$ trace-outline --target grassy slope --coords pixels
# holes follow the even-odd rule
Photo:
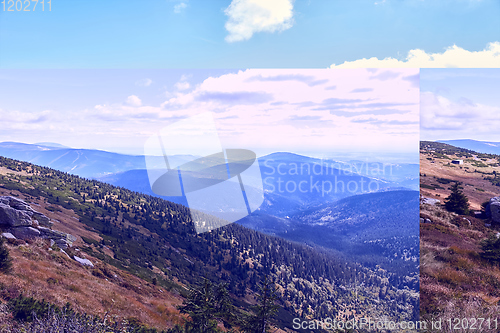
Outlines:
[[[486,227],[485,223],[489,221],[447,212],[443,207],[424,204],[421,207],[421,217],[431,219],[433,223],[422,223],[420,228],[421,232],[420,244],[421,248],[421,312],[422,320],[441,317],[442,319],[472,317],[497,318],[500,314],[498,303],[500,299],[500,268],[482,259],[479,254],[481,250],[481,241],[496,231],[498,227]],[[459,151],[449,151],[423,149],[421,153],[421,189],[422,195],[443,201],[450,193],[450,188],[453,183],[444,179],[463,182],[463,192],[469,198],[472,209],[479,209],[482,202],[494,196],[500,195],[500,188],[484,177],[491,176],[493,171],[499,172],[498,159],[478,154],[466,157]],[[466,160],[463,166],[449,164],[450,160],[459,158]],[[488,332],[483,326],[482,332]],[[492,329],[491,332],[495,332],[499,329]],[[462,330],[452,330],[457,333]]]
[[[79,238],[83,236],[99,241],[100,237],[97,233],[89,231],[74,217],[74,213],[56,205],[50,205],[40,199],[32,201],[32,207],[44,213],[56,221],[54,229],[69,232],[76,236],[80,236],[72,249],[66,250],[69,254],[87,258],[95,264],[94,268],[84,267],[61,252],[52,250],[48,241],[41,239],[23,244],[22,241],[7,245],[13,260],[13,270],[11,274],[0,274],[2,289],[1,299],[5,300],[22,292],[24,296],[31,296],[37,299],[43,299],[62,307],[66,302],[70,302],[75,310],[103,317],[105,315],[120,318],[136,318],[148,326],[163,329],[171,327],[175,324],[183,322],[183,318],[175,306],[182,303],[182,296],[176,291],[169,291],[105,263],[89,254],[74,250],[88,246]],[[19,192],[0,189],[0,195],[14,195],[24,200],[31,201]],[[51,212],[47,207],[58,210]]]
[[[281,325],[291,323],[291,314],[295,311],[307,318],[334,316],[341,318],[386,316],[403,320],[414,317],[419,294],[407,287],[415,284],[412,278],[392,274],[380,268],[370,269],[347,263],[299,244],[295,244],[249,230],[236,225],[231,225],[211,233],[200,235],[191,235],[186,209],[152,198],[97,182],[91,182],[28,164],[4,159],[4,172],[10,175],[1,179],[8,193],[27,193],[24,199],[35,203],[37,209],[58,221],[53,228],[82,236],[78,246],[93,261],[97,259],[143,278],[145,284],[152,282],[153,277],[157,277],[159,285],[175,290],[180,284],[191,285],[204,275],[214,280],[231,282],[233,291],[245,290],[246,294],[236,298],[244,309],[251,303],[256,283],[266,275],[275,278],[284,299],[283,305],[286,309],[288,317],[280,316]],[[25,286],[35,290],[38,286],[32,283]],[[82,220],[83,226],[75,223]]]
[[[185,322],[186,316],[179,313],[177,306],[181,304],[189,287],[174,278],[169,288],[155,285],[150,282],[105,262],[90,254],[100,252],[111,258],[115,256],[111,248],[97,245],[103,240],[97,231],[93,231],[79,221],[78,216],[74,211],[49,202],[43,197],[35,198],[15,190],[8,190],[0,187],[0,196],[8,195],[17,197],[31,204],[32,208],[48,216],[54,222],[53,229],[79,236],[71,248],[65,251],[71,256],[76,255],[88,259],[94,264],[94,268],[84,267],[60,251],[52,249],[48,240],[39,239],[25,242],[20,240],[12,241],[6,244],[12,257],[13,267],[9,274],[0,274],[0,302],[4,302],[19,295],[47,301],[60,307],[69,302],[74,310],[114,321],[133,320],[146,326],[163,330]],[[0,308],[0,331],[16,323],[10,319],[8,310]],[[16,175],[27,176],[26,172],[18,172],[0,167],[0,175],[9,176]],[[165,279],[170,279],[154,265],[151,272]],[[246,299],[249,303],[256,304],[254,294],[248,294]],[[147,229],[134,226],[145,234],[150,235]],[[284,333],[283,329],[275,328],[276,333]]]

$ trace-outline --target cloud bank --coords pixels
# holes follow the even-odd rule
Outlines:
[[[421,124],[422,138],[434,140],[439,139],[461,139],[474,137],[480,140],[500,140],[500,136],[498,130],[500,127],[500,107],[477,103],[466,98],[461,98],[457,100],[451,100],[438,94],[431,92],[421,92],[421,113],[420,118]]]
[[[329,68],[399,68],[403,67],[418,68],[496,68],[500,67],[500,42],[494,42],[488,44],[482,51],[469,51],[455,45],[449,47],[442,53],[428,53],[420,49],[414,49],[409,51],[407,57],[403,60],[399,60],[391,57],[380,59],[374,57],[367,59],[365,58],[353,61],[347,61],[340,65],[332,64]]]

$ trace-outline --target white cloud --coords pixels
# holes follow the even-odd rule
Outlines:
[[[2,123],[15,123],[32,124],[36,124],[46,122],[51,114],[51,110],[47,110],[39,112],[23,112],[15,110],[16,111],[9,111],[0,109],[0,118],[2,119]]]
[[[374,57],[367,59],[365,58],[353,61],[347,61],[340,65],[332,64],[329,68],[391,68],[402,67],[425,68],[496,68],[500,67],[500,42],[494,42],[488,44],[484,50],[478,51],[469,51],[455,45],[449,47],[442,53],[427,53],[423,50],[419,49],[414,49],[409,51],[406,59],[400,60],[389,57],[381,60]]]
[[[143,79],[142,79],[135,82],[136,87],[137,86],[140,86],[147,87],[151,85],[153,81],[151,79],[147,78]]]
[[[181,81],[180,81],[176,83],[175,86],[178,90],[186,90],[190,88],[190,86],[189,82]]]
[[[180,91],[189,89],[191,86],[189,82],[187,80],[192,76],[188,75],[182,75],[179,81],[174,85],[176,89]]]
[[[185,2],[181,2],[181,3],[175,5],[174,8],[174,13],[178,13],[176,14],[183,12],[181,11],[187,7],[187,4]]]
[[[229,6],[225,9],[225,13],[228,17],[225,27],[229,34],[225,39],[228,42],[236,42],[250,39],[255,32],[274,32],[287,30],[293,26],[293,0],[233,0]]]
[[[126,103],[133,106],[140,106],[142,105],[142,101],[141,100],[138,96],[134,95],[132,95],[127,98]]]
[[[145,139],[170,123],[208,111],[214,112],[218,133],[224,148],[245,148],[253,150],[260,154],[280,151],[329,153],[339,149],[357,151],[384,150],[407,151],[418,142],[418,112],[419,90],[408,77],[418,75],[419,69],[392,69],[388,76],[384,70],[353,69],[348,70],[309,69],[251,69],[231,72],[222,71],[201,81],[200,75],[178,77],[178,82],[189,82],[192,86],[187,90],[171,92],[162,103],[153,99],[147,103],[131,93],[124,95],[119,100],[98,97],[92,105],[75,111],[71,104],[60,109],[69,111],[53,111],[49,113],[14,113],[0,110],[0,135],[14,141],[63,141],[66,145],[111,150],[135,151],[141,153]],[[57,133],[60,139],[43,139],[48,133]],[[375,80],[372,76],[388,78]],[[49,132],[48,125],[56,128]],[[337,87],[330,90],[324,87]]]
[[[161,106],[165,114],[190,116],[203,111],[214,111],[221,140],[228,146],[252,149],[279,149],[292,151],[314,149],[332,152],[337,147],[368,150],[382,148],[397,151],[406,150],[418,141],[419,115],[419,90],[408,77],[418,75],[418,69],[395,69],[391,71],[398,74],[391,76],[384,80],[374,80],[372,76],[383,75],[386,71],[379,70],[371,71],[362,69],[334,71],[328,70],[251,69],[208,78],[187,92],[177,92]],[[336,86],[336,90],[324,90],[324,84],[307,84],[313,82],[324,82]],[[351,92],[356,89],[360,89],[357,94]]]
[[[432,92],[421,92],[420,103],[420,121],[422,134],[422,138],[435,140],[438,139],[454,139],[477,138],[480,140],[495,140],[492,138],[498,138],[498,128],[500,128],[500,107],[476,103],[468,99],[464,98],[454,101]]]

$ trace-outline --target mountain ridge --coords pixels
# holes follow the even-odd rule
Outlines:
[[[364,267],[302,245],[269,236],[232,224],[211,232],[199,235],[195,233],[187,208],[176,204],[93,180],[88,180],[59,171],[1,157],[0,162],[1,169],[0,186],[5,191],[17,191],[30,198],[42,198],[53,206],[71,210],[83,224],[102,238],[101,243],[82,238],[84,244],[80,250],[106,263],[141,277],[151,283],[156,276],[158,285],[170,285],[174,280],[190,286],[204,276],[218,282],[227,281],[232,295],[240,300],[254,293],[256,282],[267,276],[272,277],[282,292],[283,301],[282,305],[290,320],[292,313],[302,317],[321,318],[334,316],[346,319],[357,309],[355,314],[378,316],[383,314],[395,318],[415,318],[418,305],[415,288],[419,276],[402,276],[384,270]],[[357,291],[363,301],[353,295],[352,289],[356,282],[364,281],[364,287]],[[281,327],[290,327],[290,322],[278,322]]]

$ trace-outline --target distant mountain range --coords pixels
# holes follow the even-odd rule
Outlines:
[[[38,142],[40,143],[35,143],[32,145],[43,146],[53,148],[58,148],[71,149],[71,147],[65,146],[57,143],[49,142]]]
[[[482,141],[467,139],[463,139],[459,140],[439,140],[436,142],[445,143],[457,147],[472,150],[480,153],[500,155],[500,142],[492,142]]]
[[[290,153],[280,152],[261,157],[259,161],[265,194],[265,199],[259,211],[276,216],[285,217],[295,212],[357,194],[393,189],[418,189],[418,165],[410,164],[397,164],[386,166],[380,163],[371,163],[356,161],[351,163],[343,162],[326,161]],[[98,180],[135,191],[155,196],[150,187],[146,169],[137,169],[96,177]],[[186,205],[185,197],[161,197],[167,200]]]
[[[126,155],[98,150],[69,148],[53,143],[27,144],[14,142],[2,142],[0,145],[0,156],[2,156],[43,166],[48,167],[83,177],[88,178],[97,178],[105,175],[137,169],[145,169],[146,167],[144,156],[136,155]],[[164,157],[155,157],[154,163],[159,166],[163,165]],[[187,156],[176,156],[175,159],[187,159]]]

